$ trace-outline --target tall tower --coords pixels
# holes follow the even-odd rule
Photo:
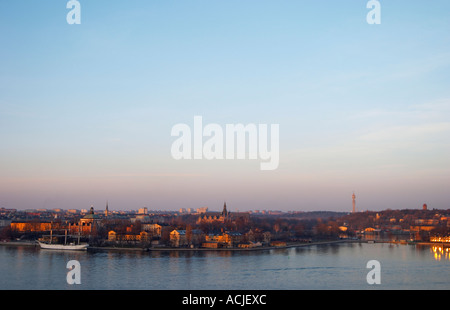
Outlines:
[[[223,210],[221,214],[223,217],[228,217],[229,214],[227,210],[226,203],[225,201],[223,208]]]
[[[108,206],[108,200],[106,203],[106,207],[104,213],[106,218],[107,216],[108,218],[109,213]]]
[[[352,209],[352,213],[355,213],[356,211],[356,196],[354,192],[352,195],[352,207],[353,207]]]

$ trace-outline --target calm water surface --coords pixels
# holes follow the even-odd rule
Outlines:
[[[425,246],[353,243],[329,245],[315,245],[306,247],[257,251],[215,251],[117,252],[112,251],[104,252],[74,252],[43,250],[32,247],[0,246],[0,289],[127,289],[200,290],[267,289],[271,290],[328,289],[450,289],[450,267],[449,250]],[[79,261],[81,266],[81,285],[70,285],[66,283],[67,262],[74,259]],[[370,269],[366,268],[367,261],[377,259],[381,265],[381,285],[367,285],[366,276]]]

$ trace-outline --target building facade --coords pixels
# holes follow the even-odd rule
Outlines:
[[[191,245],[198,246],[204,241],[205,237],[204,233],[200,230],[199,230],[193,229],[195,230],[174,230],[170,232],[170,245],[173,247],[182,247]]]
[[[97,228],[101,225],[101,219],[99,215],[95,214],[93,207],[91,207],[91,208],[88,214],[87,214],[77,222],[71,223],[69,223],[69,233],[71,234],[90,235],[95,233]]]

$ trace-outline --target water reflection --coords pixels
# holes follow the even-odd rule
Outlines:
[[[435,260],[440,261],[441,259],[444,260],[450,260],[450,248],[439,245],[438,247],[437,245],[435,246],[430,247],[430,249],[433,255]]]
[[[385,270],[383,288],[423,288],[432,289],[449,287],[447,268],[450,261],[450,248],[444,244],[424,245],[409,245],[378,243],[350,243],[330,245],[312,245],[303,247],[253,251],[152,251],[148,252],[136,251],[90,251],[84,252],[46,251],[36,248],[14,247],[0,247],[0,288],[27,289],[199,289],[330,289],[341,288],[345,289],[364,288],[367,271],[366,264],[370,259],[378,259]],[[71,286],[66,283],[67,262],[72,259],[80,260],[82,268],[82,286]],[[408,270],[412,270],[420,281],[412,280]]]

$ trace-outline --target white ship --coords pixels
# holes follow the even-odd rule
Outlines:
[[[87,244],[76,244],[72,243],[66,244],[52,244],[39,241],[38,242],[39,244],[42,249],[62,250],[87,250],[87,249],[89,245]]]
[[[80,243],[80,237],[78,234],[78,241],[77,243],[73,242],[67,242],[68,236],[66,230],[64,237],[64,243],[52,243],[52,240],[58,236],[54,236],[52,231],[51,230],[50,237],[50,241],[49,242],[43,241],[38,240],[38,245],[39,243],[40,248],[44,249],[59,250],[87,250],[87,249],[89,245],[86,243]]]

